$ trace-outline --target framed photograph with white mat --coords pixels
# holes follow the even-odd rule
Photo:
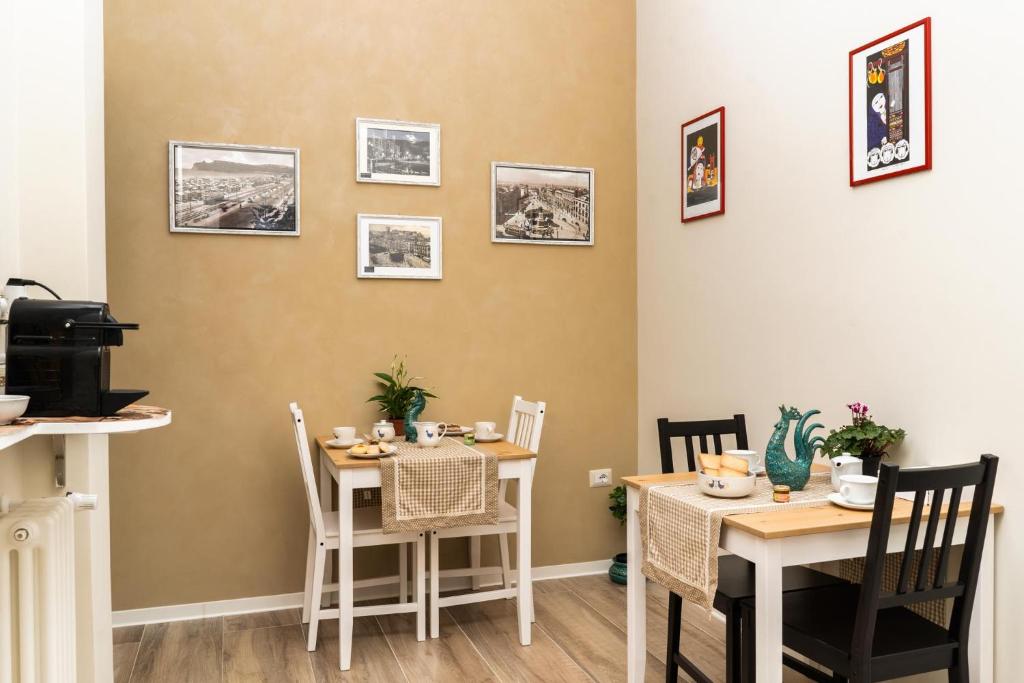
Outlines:
[[[442,218],[436,217],[358,214],[357,219],[357,277],[364,278],[421,279],[442,279]]]
[[[931,93],[930,18],[926,18],[857,48],[849,53],[849,141],[850,185],[855,186],[931,168]]]
[[[723,106],[682,124],[681,128],[682,160],[682,181],[681,222],[686,222],[725,213],[725,107]]]
[[[356,118],[356,179],[360,182],[440,186],[440,140],[441,128],[439,124]]]

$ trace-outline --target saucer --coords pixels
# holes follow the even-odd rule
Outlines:
[[[873,510],[874,505],[873,503],[867,504],[854,503],[846,500],[839,492],[833,492],[828,495],[828,500],[832,503],[841,507],[849,509],[867,511]]]
[[[755,465],[750,467],[749,466],[749,471],[757,476],[765,475],[766,471],[764,465]]]
[[[504,439],[504,434],[495,433],[487,437],[482,437],[476,436],[475,440],[480,443],[485,443],[496,442],[500,441]]]
[[[364,443],[363,439],[358,437],[350,441],[342,441],[336,438],[328,440],[324,443],[333,448],[349,448]]]

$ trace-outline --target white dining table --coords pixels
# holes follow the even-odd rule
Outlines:
[[[782,663],[782,567],[864,557],[872,513],[845,509],[829,504],[795,511],[786,510],[727,516],[723,522],[720,538],[720,549],[744,558],[755,564],[755,618],[756,678],[759,683],[779,683],[783,680]],[[646,485],[691,482],[696,475],[684,473],[623,477],[627,490],[627,537],[628,567],[627,590],[627,648],[628,682],[639,683],[645,680],[646,650],[646,579],[641,572],[643,556],[639,515],[640,489]],[[994,517],[1004,511],[1001,505],[992,504],[973,612],[968,649],[971,683],[990,683],[994,676]],[[911,502],[897,499],[887,552],[903,552],[906,542]],[[970,502],[963,502],[960,507],[952,544],[962,545],[966,535]],[[923,535],[918,535],[917,548],[923,547]]]
[[[320,498],[324,514],[338,514],[339,524],[338,577],[339,652],[341,670],[351,669],[353,618],[359,610],[354,605],[353,544],[353,527],[354,489],[381,488],[381,470],[379,461],[351,457],[345,450],[327,446],[330,435],[316,437],[320,455]],[[516,542],[517,565],[518,634],[521,645],[530,645],[532,605],[532,484],[536,454],[509,442],[502,441],[491,443],[476,443],[475,450],[494,453],[498,460],[498,478],[518,482]],[[337,482],[337,510],[333,512],[331,504],[332,482]],[[332,568],[329,562],[325,574],[325,583],[332,583]]]

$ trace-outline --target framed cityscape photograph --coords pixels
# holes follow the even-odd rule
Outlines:
[[[931,168],[931,91],[930,18],[926,18],[853,50],[849,54],[849,141],[850,185],[855,186]]]
[[[299,194],[299,150],[291,148],[169,141],[169,206],[171,232],[216,234],[296,236],[300,235]]]
[[[725,213],[725,107],[722,106],[681,125],[682,164],[681,221],[686,222]]]
[[[357,219],[357,277],[362,278],[436,279],[442,278],[442,219],[438,217],[426,217],[358,214]]]
[[[356,136],[357,162],[356,179],[360,182],[389,183],[440,186],[440,124],[435,124],[356,118]]]
[[[594,170],[590,168],[492,162],[492,187],[491,234],[493,243],[549,244],[586,246],[594,244]]]

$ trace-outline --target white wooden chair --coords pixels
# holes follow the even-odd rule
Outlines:
[[[330,559],[329,551],[339,549],[339,522],[337,514],[324,514],[317,491],[303,415],[297,404],[293,402],[289,406],[292,415],[295,437],[310,516],[310,527],[302,619],[303,623],[309,623],[307,650],[315,651],[319,620],[339,618],[339,609],[324,609],[321,604],[324,594],[337,591],[339,584],[324,584],[325,568]],[[387,614],[417,612],[417,640],[425,640],[426,595],[425,584],[426,543],[423,532],[410,532],[385,535],[381,527],[381,510],[378,506],[354,509],[354,547],[401,544],[400,556],[405,559],[405,543],[414,543],[416,548],[416,561],[413,570],[413,602],[406,602],[405,571],[400,572],[400,576],[354,582],[354,588],[381,585],[385,583],[399,583],[400,603],[366,606],[356,606],[353,610],[354,617]]]
[[[510,599],[515,596],[510,565],[508,533],[515,533],[518,519],[518,509],[507,501],[507,480],[501,480],[499,488],[499,522],[495,525],[450,528],[432,531],[430,540],[431,546],[431,638],[437,638],[439,633],[439,608],[445,606],[505,598]],[[517,395],[513,400],[508,429],[504,436],[506,440],[534,452],[538,453],[546,410],[545,402],[530,402]],[[438,560],[438,547],[440,538],[470,537],[470,567],[439,571]],[[440,579],[452,577],[471,577],[472,590],[477,591],[481,585],[481,576],[501,575],[503,587],[499,589],[444,597],[439,597]],[[480,567],[480,545],[482,535],[499,535],[501,566]],[[530,620],[535,620],[531,611]]]

